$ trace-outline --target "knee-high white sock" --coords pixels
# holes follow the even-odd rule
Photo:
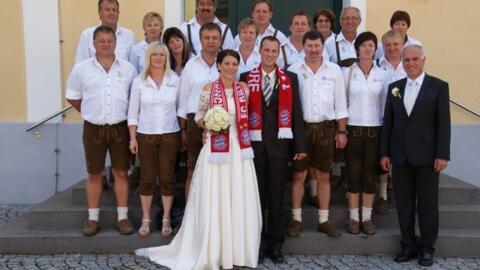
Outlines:
[[[362,222],[368,221],[372,219],[371,218],[372,208],[362,207]]]
[[[99,216],[100,208],[89,208],[88,211],[88,217],[89,215],[88,219],[90,220],[97,221],[98,223],[99,219]]]
[[[308,181],[310,188],[310,194],[312,197],[317,196],[317,180],[315,179],[310,179],[312,180],[308,180]]]
[[[319,223],[323,223],[328,221],[329,212],[328,208],[327,210],[320,210],[319,208],[318,212],[319,218]]]
[[[297,221],[302,222],[302,208],[294,209],[292,207],[292,218]]]
[[[117,207],[117,216],[118,214],[117,218],[119,222],[121,220],[123,219],[127,219],[128,217],[128,207]]]
[[[349,209],[350,219],[351,219],[358,222],[359,220],[359,208],[355,208],[353,209]]]
[[[379,183],[378,187],[379,189],[379,197],[382,199],[387,200],[387,189],[388,183]]]

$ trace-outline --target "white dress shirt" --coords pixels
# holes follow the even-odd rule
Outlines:
[[[355,51],[354,45],[355,39],[351,42],[348,41],[343,34],[343,32],[341,32],[335,37],[337,38],[328,38],[324,46],[329,56],[330,62],[337,63],[338,63],[337,56],[336,45],[336,41],[338,41],[340,57],[341,59],[339,60],[343,60],[351,58],[357,58],[356,49]]]
[[[200,54],[202,48],[199,35],[201,26],[198,22],[195,15],[190,21],[184,22],[180,25],[180,29],[183,33],[189,42],[188,29],[187,25],[192,25],[190,26],[191,34],[191,41],[194,51],[197,55]],[[223,44],[222,49],[234,49],[235,45],[232,34],[230,29],[228,29],[225,40]],[[227,25],[222,23],[216,16],[212,22],[220,26],[222,32],[221,35],[222,40],[224,32]]]
[[[305,122],[312,123],[318,123],[323,121],[340,119],[348,117],[347,105],[344,81],[343,75],[339,66],[323,58],[323,62],[315,74],[306,63],[304,59],[289,67],[288,70],[296,73],[298,77],[300,94],[304,118]]]
[[[255,47],[258,49],[259,49],[261,41],[264,37],[270,36],[274,36],[275,31],[278,29],[275,28],[274,28],[272,24],[268,24],[270,25],[268,26],[263,34],[259,34],[256,39]],[[281,46],[282,45],[286,42],[287,38],[284,33],[283,33],[279,30],[278,30],[276,35],[276,37],[280,42]],[[235,42],[236,46],[239,46],[240,45],[240,41],[238,33],[235,38]]]
[[[128,125],[137,125],[137,132],[144,134],[163,134],[176,132],[180,130],[178,122],[177,114],[179,106],[180,78],[172,71],[165,74],[159,88],[149,75],[145,81],[139,76],[133,81],[129,103],[128,116]]]
[[[144,40],[143,40],[131,47],[129,59],[129,61],[136,69],[139,74],[142,70],[143,70],[145,57],[146,50],[148,49],[149,44]]]
[[[216,64],[209,66],[204,60],[201,54],[199,54],[188,61],[183,71],[182,70],[180,89],[180,105],[179,116],[186,119],[188,113],[198,113],[199,98],[203,88],[206,84],[210,83],[219,78],[219,73]]]
[[[131,85],[133,80],[137,74],[135,69],[129,62],[116,58],[109,71],[107,73],[95,57],[93,57],[75,65],[67,81],[67,87],[65,95],[66,99],[75,100],[81,100],[81,115],[84,120],[97,125],[116,124],[127,119],[128,104]]]
[[[244,60],[240,52],[240,48],[238,47],[234,50],[239,53],[240,57],[240,61],[237,74],[237,80],[238,80],[241,74],[245,72],[249,71],[256,67],[260,65],[261,59],[258,49],[254,48],[250,55],[249,56],[246,62]]]
[[[382,126],[383,122],[383,115],[389,82],[388,73],[374,64],[367,78],[356,63],[351,66],[351,75],[349,85],[346,84],[348,105],[348,125],[355,126],[373,127]],[[344,70],[345,83],[348,84],[348,79],[350,75],[350,68]]]
[[[120,27],[122,26],[117,26],[116,34],[116,42],[115,55],[120,59],[127,61],[129,60],[130,51],[131,47],[135,44],[135,36],[134,32],[126,28]],[[93,45],[93,35],[95,30],[99,25],[87,28],[82,33],[78,42],[75,63],[78,63],[95,56],[96,51]]]
[[[424,80],[425,74],[424,72],[414,80],[411,79],[407,77],[407,80],[404,93],[404,103],[407,114],[410,116],[411,112],[413,108],[419,93],[422,84]]]
[[[299,53],[298,51],[291,41],[288,37],[285,43],[284,43],[280,49],[280,53],[277,62],[277,64],[280,68],[285,69],[285,62],[282,50],[282,48],[284,48],[288,66],[290,66],[304,59],[305,57],[305,53],[303,48]],[[329,59],[328,54],[324,48],[322,55],[324,59]]]
[[[402,61],[400,61],[396,68],[391,65],[383,55],[379,60],[379,64],[382,69],[386,71],[389,75],[389,83],[391,83],[397,81],[406,77],[407,76],[405,71],[404,70],[403,66]]]

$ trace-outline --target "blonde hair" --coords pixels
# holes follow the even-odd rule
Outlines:
[[[172,72],[173,74],[173,71],[170,66],[170,54],[168,48],[165,44],[164,44],[157,41],[151,43],[147,49],[146,54],[145,52],[144,68],[141,73],[141,78],[145,81],[150,74],[150,61],[151,55],[159,51],[162,51],[165,55],[166,56],[165,65],[164,70],[165,68],[165,74]]]
[[[255,28],[256,36],[260,35],[259,34],[259,29],[258,25],[253,19],[249,18],[245,18],[241,20],[238,26],[238,33],[242,32],[240,31],[248,27],[252,26]]]
[[[143,23],[142,25],[145,30],[146,23],[147,25],[148,20],[153,19],[158,19],[160,23],[161,33],[163,32],[164,28],[164,23],[163,19],[159,13],[153,12],[149,12],[145,14],[143,18]]]

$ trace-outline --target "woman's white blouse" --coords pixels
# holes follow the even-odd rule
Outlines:
[[[137,132],[144,134],[163,134],[176,132],[180,130],[177,117],[179,108],[179,98],[180,78],[173,72],[166,72],[159,88],[150,76],[144,81],[139,75],[133,82],[129,104],[128,115],[128,125],[137,125]]]
[[[349,77],[350,69],[345,69],[344,71],[345,83],[347,91],[348,115],[348,125],[357,126],[371,126],[369,127],[380,126],[383,124],[383,115],[389,81],[388,73],[374,64],[367,78],[357,64],[355,64],[351,67],[352,71],[351,77],[349,83]]]

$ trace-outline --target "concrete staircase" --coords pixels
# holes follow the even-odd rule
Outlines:
[[[141,238],[135,233],[129,236],[121,236],[115,231],[116,217],[115,197],[112,190],[106,190],[102,195],[100,223],[101,230],[95,237],[84,237],[81,232],[82,225],[87,217],[84,181],[38,205],[22,216],[0,227],[0,254],[41,254],[64,253],[128,253],[137,248],[167,244],[171,239],[163,239],[155,228],[149,238]],[[346,232],[347,211],[345,204],[345,195],[343,187],[338,187],[333,190],[330,219],[342,230],[342,238],[332,239],[315,231],[317,220],[317,210],[313,207],[305,205],[303,216],[304,221],[302,235],[297,238],[287,238],[284,248],[285,253],[304,254],[395,254],[399,249],[399,232],[396,211],[390,195],[390,208],[388,214],[381,216],[374,214],[373,218],[378,232],[372,236],[361,234],[352,236]],[[480,189],[474,186],[445,175],[441,175],[439,199],[440,205],[440,230],[436,254],[440,256],[453,257],[480,257]],[[129,216],[138,229],[141,218],[141,211],[138,196],[131,192]],[[285,210],[290,217],[289,202],[289,194],[287,194]],[[178,183],[176,192],[182,194],[183,183]],[[160,208],[154,204],[152,213],[158,212]],[[155,219],[153,226],[157,228],[159,221]]]

